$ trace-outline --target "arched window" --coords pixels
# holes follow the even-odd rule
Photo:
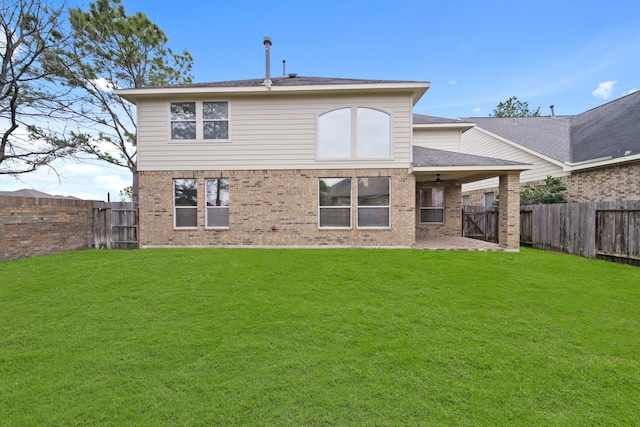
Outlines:
[[[318,159],[375,159],[379,158],[386,159],[391,157],[391,119],[389,114],[376,109],[361,107],[349,107],[330,111],[319,116],[318,123]]]

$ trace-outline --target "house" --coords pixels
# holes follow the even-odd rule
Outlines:
[[[413,108],[429,88],[429,82],[325,78],[288,75],[271,79],[268,65],[270,40],[265,39],[267,71],[265,78],[136,89],[120,89],[116,93],[138,106],[139,247],[190,246],[250,246],[413,247],[417,241],[442,236],[461,236],[461,184],[493,177],[499,180],[501,210],[499,244],[508,251],[519,249],[519,206],[520,172],[530,167],[522,162],[460,152],[461,137],[475,125],[454,120],[443,123],[422,115],[414,122]]]
[[[0,196],[26,197],[45,198],[75,199],[80,200],[73,196],[67,196],[53,195],[46,193],[33,189],[20,189],[22,190],[8,191],[0,191]]]
[[[588,202],[640,200],[640,91],[628,95],[575,116],[524,117],[512,118],[460,118],[459,123],[472,123],[476,125],[462,135],[460,150],[468,154],[493,156],[534,165],[530,170],[523,171],[520,178],[523,184],[538,185],[548,175],[559,178],[566,187],[566,196],[569,202]],[[465,202],[474,205],[490,204],[495,194],[499,193],[497,179],[488,179],[463,186]]]

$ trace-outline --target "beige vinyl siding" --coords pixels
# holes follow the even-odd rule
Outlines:
[[[522,171],[520,177],[521,183],[536,181],[543,179],[548,175],[557,176],[565,176],[570,174],[562,171],[562,167],[501,140],[476,129],[471,129],[462,134],[461,145],[461,152],[476,155],[514,161],[533,165],[533,169]],[[463,185],[463,191],[469,191],[498,186],[498,178],[492,178]]]
[[[413,145],[434,149],[458,152],[460,151],[460,142],[461,134],[459,130],[433,129],[413,129]]]
[[[233,98],[191,98],[147,100],[139,102],[139,125],[138,129],[139,159],[139,170],[209,170],[304,169],[367,168],[408,167],[410,162],[411,114],[412,101],[409,94],[398,95],[337,97],[324,95],[308,96],[237,96]],[[392,158],[388,160],[357,160],[321,161],[316,159],[317,119],[319,115],[331,110],[351,106],[375,108],[391,115]],[[229,101],[229,140],[170,141],[169,103],[173,101]]]

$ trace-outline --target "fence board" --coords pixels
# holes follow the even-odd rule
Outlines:
[[[137,236],[137,212],[132,202],[97,202],[93,204],[94,214],[94,247],[99,248],[132,249],[138,247]]]
[[[525,206],[521,206],[521,244],[545,250],[559,251],[591,258],[602,256],[640,260],[640,201],[620,201],[618,202],[581,203]]]
[[[492,242],[497,242],[498,238],[498,221],[499,217],[498,208],[494,207],[474,206],[463,206],[463,237],[467,237]]]

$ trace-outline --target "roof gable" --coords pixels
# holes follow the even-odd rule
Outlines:
[[[571,162],[571,149],[570,116],[554,116],[552,117],[516,117],[512,118],[506,117],[469,118],[465,120],[475,123],[480,128],[544,155],[562,162]]]
[[[541,154],[561,162],[570,164],[596,160],[610,157],[615,158],[640,154],[640,92],[636,92],[575,116],[550,116],[504,118],[500,117],[467,118],[465,120],[476,124],[479,128]]]

